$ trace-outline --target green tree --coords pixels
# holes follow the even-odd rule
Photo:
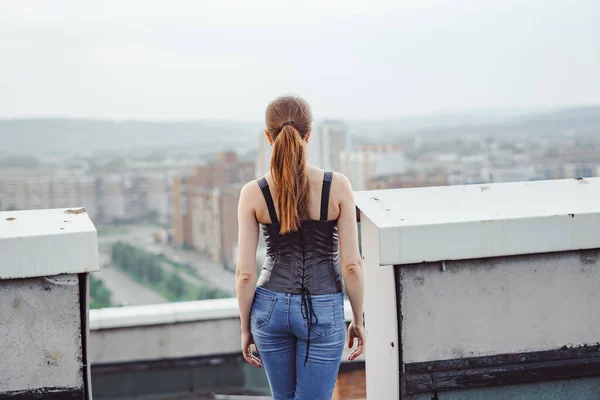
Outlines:
[[[111,260],[112,264],[116,265],[121,266],[122,259],[121,258],[121,254],[122,243],[118,242],[114,244],[113,245],[111,249]]]
[[[180,299],[185,296],[186,290],[185,283],[177,272],[173,273],[167,283],[167,289],[178,298]]]
[[[203,286],[198,289],[196,296],[196,300],[205,300],[221,298],[227,298],[231,296],[226,292],[218,288],[207,286]]]
[[[164,274],[163,270],[160,265],[159,265],[155,262],[154,262],[149,265],[148,264],[147,273],[147,277],[149,282],[154,283],[158,283],[162,282],[164,278]]]
[[[112,294],[108,288],[106,288],[103,281],[95,278],[90,274],[90,297],[92,300],[91,308],[102,308],[111,306],[111,300]]]

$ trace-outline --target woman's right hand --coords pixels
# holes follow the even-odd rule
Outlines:
[[[353,361],[362,354],[365,348],[366,342],[366,335],[364,326],[361,324],[355,324],[353,320],[350,324],[348,328],[348,348],[352,348],[354,345],[354,341],[355,337],[358,340],[357,347],[349,356],[348,360]]]
[[[251,346],[252,345],[256,346],[252,335],[249,331],[247,332],[242,332],[241,339],[241,343],[242,353],[245,360],[251,365],[258,368],[262,367],[262,362],[258,357],[253,354]]]

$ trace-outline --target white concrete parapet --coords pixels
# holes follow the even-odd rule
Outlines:
[[[230,354],[240,352],[240,334],[238,304],[235,298],[169,303],[162,304],[108,308],[90,311],[90,324],[91,336],[90,357],[91,363],[118,363],[172,359],[187,357],[208,357],[212,355]],[[352,317],[350,302],[345,300],[345,320],[350,321]]]
[[[355,196],[360,218],[365,277],[365,318],[369,346],[366,354],[367,398],[430,399],[440,391],[455,391],[459,399],[463,391],[480,390],[468,398],[511,398],[501,387],[521,384],[521,391],[534,390],[543,398],[557,379],[573,379],[573,388],[562,389],[568,398],[589,398],[576,391],[578,377],[600,377],[600,315],[596,311],[600,305],[600,294],[597,289],[600,271],[600,178],[357,192]],[[585,382],[600,390],[600,379]]]
[[[437,187],[356,192],[357,207],[378,229],[381,234],[377,245],[380,256],[379,265],[403,264],[550,252],[595,248],[600,244],[600,178],[523,182],[499,184]]]
[[[236,298],[169,303],[150,305],[105,308],[90,311],[90,329],[93,331],[97,330],[138,327],[160,325],[167,325],[176,323],[208,321],[212,320],[235,319],[239,316]]]
[[[0,212],[0,338],[2,338],[0,364],[0,397],[41,398],[64,395],[76,399],[91,398],[89,367],[86,363],[87,347],[88,272],[98,270],[98,253],[96,229],[83,209],[70,209]]]
[[[82,208],[76,209],[64,209],[0,212],[0,252],[1,258],[0,279],[24,278],[65,274],[74,274],[95,271],[99,270],[97,240],[97,233],[93,223]]]

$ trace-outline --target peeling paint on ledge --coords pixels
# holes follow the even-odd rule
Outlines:
[[[64,212],[67,214],[82,214],[86,212],[85,208],[81,207],[83,208],[75,209],[69,209]]]

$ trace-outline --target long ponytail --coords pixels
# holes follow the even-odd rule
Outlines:
[[[309,188],[308,174],[307,174],[305,142],[298,131],[292,124],[283,126],[274,141],[271,162],[271,172],[276,191],[275,196],[277,200],[279,212],[280,232],[282,234],[299,230],[302,219],[306,217]]]

